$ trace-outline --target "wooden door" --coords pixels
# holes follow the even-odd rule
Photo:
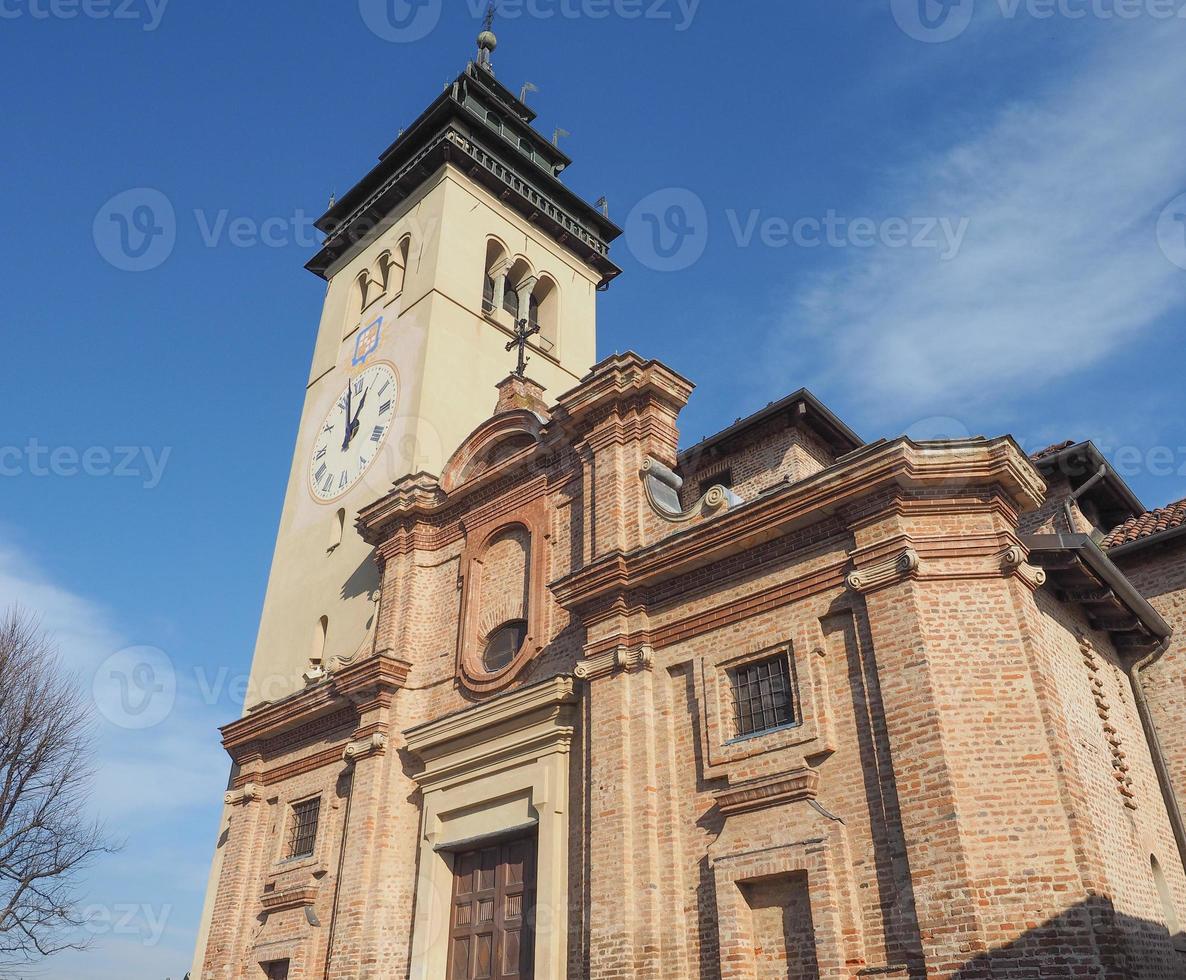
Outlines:
[[[534,917],[536,841],[534,836],[496,844],[455,855],[448,972],[448,980],[533,980],[533,937],[530,924]]]

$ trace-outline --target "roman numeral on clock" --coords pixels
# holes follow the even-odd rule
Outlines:
[[[322,447],[315,452],[314,460],[321,460],[326,456],[328,449],[327,447]]]
[[[381,440],[386,430],[384,426],[376,426],[372,432],[371,441],[377,443]]]
[[[339,478],[338,487],[340,489],[346,486],[348,482],[348,470],[342,470]]]
[[[316,483],[321,483],[326,474],[328,469],[327,465],[323,463],[313,476]]]
[[[380,404],[379,414],[385,414],[390,411],[393,403],[389,400]]]

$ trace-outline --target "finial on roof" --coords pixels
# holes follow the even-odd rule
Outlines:
[[[493,24],[497,9],[496,0],[491,0],[485,18],[482,31],[478,37],[478,65],[493,72],[491,57],[492,53],[497,47],[497,38],[493,31]]]

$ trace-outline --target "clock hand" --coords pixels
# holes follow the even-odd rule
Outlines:
[[[346,396],[346,403],[344,407],[346,424],[343,442],[341,447],[344,452],[347,449],[351,438],[351,422],[352,382],[348,380]]]
[[[347,439],[347,447],[358,431],[360,424],[359,420],[368,395],[370,390],[368,386],[364,393],[354,414],[354,418],[349,427]]]

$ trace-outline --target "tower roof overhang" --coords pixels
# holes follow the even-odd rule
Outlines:
[[[323,279],[361,243],[369,239],[400,204],[445,163],[452,164],[600,273],[602,289],[622,271],[609,259],[609,244],[622,234],[621,228],[567,187],[555,176],[572,161],[530,126],[536,114],[486,71],[471,64],[381,156],[379,163],[314,223],[327,237],[320,250],[305,266]],[[488,120],[488,113],[496,113],[501,129],[495,129]]]

